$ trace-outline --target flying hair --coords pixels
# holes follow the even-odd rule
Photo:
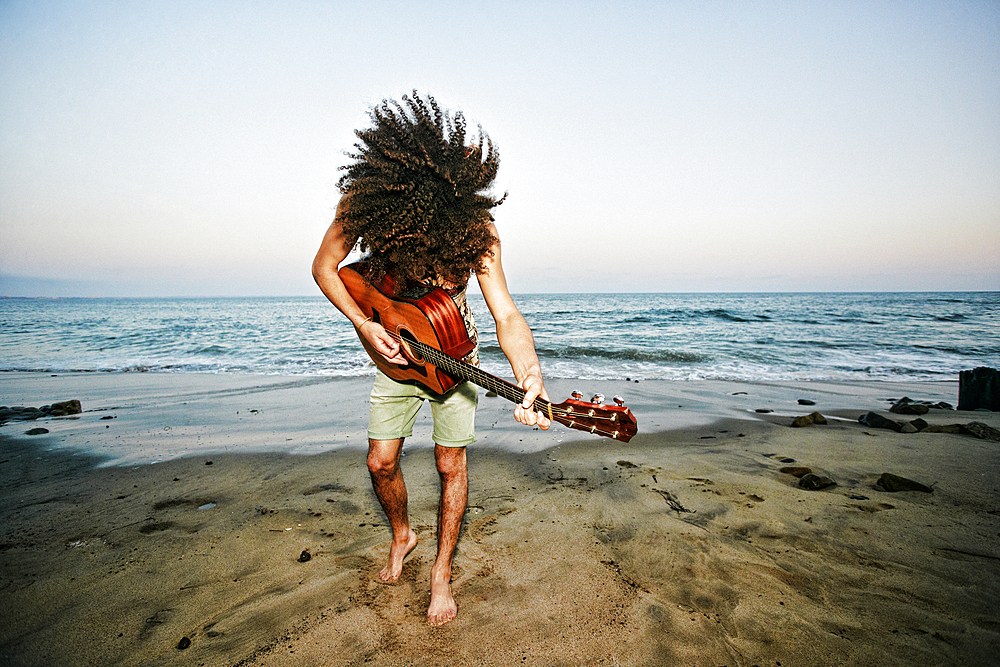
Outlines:
[[[348,204],[341,217],[343,232],[365,252],[373,280],[389,273],[404,283],[438,277],[464,285],[471,272],[484,270],[484,261],[497,241],[489,226],[493,219],[490,210],[502,203],[506,196],[495,198],[490,192],[499,164],[498,150],[482,128],[468,142],[465,115],[442,109],[431,95],[421,98],[415,90],[401,102],[386,100],[368,111],[373,126],[356,131],[355,151],[347,154],[354,162],[343,167],[344,172],[337,184]]]

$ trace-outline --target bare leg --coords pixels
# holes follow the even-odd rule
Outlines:
[[[369,450],[367,462],[374,490],[391,526],[392,532],[392,542],[387,564],[381,571],[379,577],[386,582],[398,581],[405,557],[416,545],[417,538],[409,523],[407,506],[408,500],[407,492],[400,466],[400,456],[403,442],[403,438],[392,440],[369,440]]]
[[[435,456],[441,483],[441,493],[438,516],[438,555],[431,571],[431,597],[428,612],[428,622],[433,625],[443,625],[454,619],[457,614],[457,605],[451,592],[451,575],[452,563],[460,532],[468,498],[468,477],[466,451],[465,447],[451,448],[435,445]]]

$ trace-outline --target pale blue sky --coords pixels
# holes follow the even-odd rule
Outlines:
[[[501,148],[498,190],[510,196],[496,212],[512,291],[788,291],[1000,289],[1000,2],[382,2],[1,2],[0,18],[0,292],[54,295],[317,295],[308,267],[336,206],[335,182],[369,106],[417,88],[482,125]]]

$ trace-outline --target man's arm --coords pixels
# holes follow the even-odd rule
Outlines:
[[[312,273],[316,282],[324,294],[359,330],[374,347],[380,353],[390,362],[403,365],[408,362],[401,353],[398,343],[390,337],[383,327],[367,318],[364,313],[348,292],[338,273],[339,264],[344,261],[358,240],[345,236],[341,222],[348,206],[348,197],[344,196],[339,202],[335,219],[326,233],[312,265]]]
[[[495,226],[491,224],[491,230],[498,240],[492,249],[493,257],[487,256],[484,260],[486,271],[477,274],[485,301],[496,322],[498,342],[511,365],[518,386],[525,390],[525,400],[515,409],[515,419],[525,425],[537,425],[543,429],[549,429],[550,421],[543,413],[531,410],[535,397],[548,398],[544,385],[531,331],[524,318],[515,305],[509,292],[502,266],[499,238]]]

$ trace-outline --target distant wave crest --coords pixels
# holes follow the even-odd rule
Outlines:
[[[543,358],[564,359],[576,360],[581,359],[605,359],[617,361],[625,361],[659,363],[699,363],[710,361],[711,357],[701,354],[667,349],[653,350],[630,348],[608,350],[595,347],[581,347],[571,346],[558,349],[543,348],[538,350],[539,356]]]

